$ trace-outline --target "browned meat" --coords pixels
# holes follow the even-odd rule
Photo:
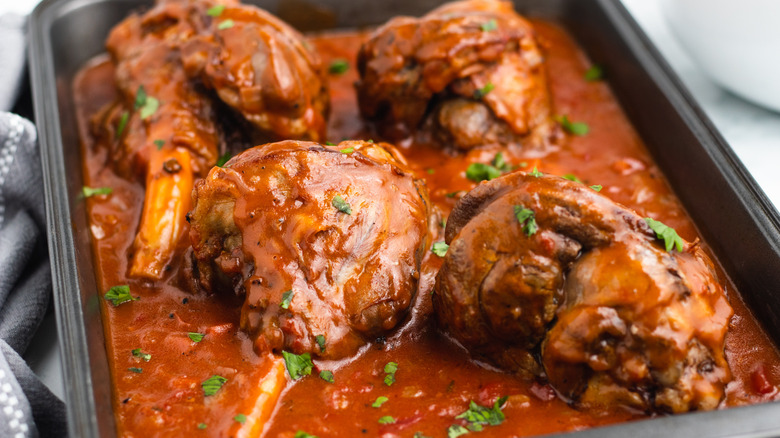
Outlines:
[[[273,140],[291,139],[324,140],[330,103],[325,72],[319,56],[307,48],[302,35],[274,16],[258,8],[244,5],[227,5],[216,18],[206,14],[206,8],[200,3],[200,11],[193,19],[199,31],[197,37],[183,44],[185,66],[190,77],[201,79],[206,86],[215,90],[220,98]]]
[[[216,88],[217,96],[257,127],[263,138],[320,138],[324,136],[329,99],[319,60],[305,48],[302,36],[274,17],[259,9],[229,1],[219,3],[209,0],[162,0],[146,13],[131,15],[114,28],[108,38],[107,47],[116,65],[116,81],[123,100],[113,107],[106,120],[110,137],[116,139],[111,155],[113,164],[123,176],[145,178],[146,195],[140,227],[133,246],[130,275],[156,280],[162,277],[182,236],[194,180],[205,175],[216,162],[229,131],[220,135],[216,120],[217,105],[206,93],[207,88]]]
[[[361,48],[357,58],[360,77],[357,88],[361,112],[366,118],[377,121],[383,134],[391,138],[405,137],[415,132],[434,137],[443,145],[466,149],[490,143],[515,144],[528,149],[544,150],[556,134],[556,124],[551,120],[549,95],[544,59],[531,24],[514,11],[510,2],[486,0],[467,0],[447,4],[420,18],[398,17],[379,28]]]
[[[445,237],[450,246],[437,279],[433,302],[440,324],[466,347],[500,366],[527,375],[545,376],[560,393],[585,406],[619,405],[635,409],[676,412],[716,408],[723,397],[725,384],[732,378],[724,354],[724,340],[732,310],[717,280],[710,260],[697,244],[684,243],[683,252],[667,252],[643,218],[583,185],[556,177],[516,173],[482,184],[461,199],[448,220]]]
[[[405,315],[417,290],[421,258],[428,244],[429,204],[424,183],[414,177],[401,157],[391,145],[349,141],[334,147],[309,142],[285,141],[252,148],[231,159],[223,168],[215,167],[205,179],[196,185],[190,235],[202,286],[209,291],[245,294],[240,325],[256,338],[256,348],[312,353],[327,358],[341,358],[355,353],[367,340],[392,330]],[[316,343],[318,334],[327,338],[324,350]]]

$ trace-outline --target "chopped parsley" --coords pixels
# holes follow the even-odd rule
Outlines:
[[[115,134],[115,138],[120,138],[124,131],[126,127],[127,123],[129,119],[129,113],[125,110],[120,117]]]
[[[82,189],[82,194],[84,198],[101,195],[108,195],[112,193],[113,189],[109,187],[101,187],[95,188],[84,186]]]
[[[581,136],[588,134],[589,130],[589,126],[583,122],[574,122],[570,121],[566,115],[556,117],[556,121],[558,121],[564,130],[574,135]]]
[[[347,60],[342,59],[338,59],[331,62],[328,69],[329,73],[336,75],[340,75],[345,73],[349,68],[349,64]]]
[[[221,15],[225,8],[225,5],[217,5],[212,7],[207,10],[207,15],[213,17],[217,17]]]
[[[226,152],[220,156],[217,161],[215,165],[218,167],[224,167],[227,162],[229,161],[232,156],[229,152]]]
[[[594,64],[586,71],[584,75],[584,79],[589,82],[593,82],[601,80],[603,77],[603,69],[600,65]]]
[[[567,174],[563,175],[563,178],[567,180],[579,183],[582,183],[582,181],[573,174]]]
[[[468,429],[460,425],[451,425],[447,430],[447,437],[450,438],[455,438],[469,433]]]
[[[226,383],[228,379],[224,377],[217,375],[213,375],[201,384],[205,396],[212,396],[217,393],[222,386]]]
[[[131,351],[131,352],[133,356],[141,359],[147,362],[151,360],[151,354],[143,353],[141,349],[140,348],[136,348]]]
[[[323,370],[319,372],[319,377],[323,380],[330,383],[334,383],[334,376],[332,372],[328,370]]]
[[[384,371],[386,374],[384,378],[384,382],[387,386],[391,386],[396,380],[395,375],[398,369],[398,364],[394,362],[388,362],[384,367]]]
[[[603,186],[601,185],[591,185],[590,188],[597,192],[600,192],[602,190]]]
[[[297,431],[294,437],[295,438],[318,438],[317,436],[313,435],[301,430]]]
[[[143,370],[141,369],[143,368],[131,367],[127,369],[129,370],[127,371],[132,371],[130,372],[141,374]]]
[[[335,146],[336,144],[332,142],[328,141],[326,141],[325,144],[329,146]]]
[[[396,420],[394,417],[390,416],[383,416],[378,420],[379,424],[387,425],[388,424],[392,424],[396,422]]]
[[[440,257],[444,257],[448,251],[449,245],[447,244],[443,241],[438,241],[440,242],[436,242],[432,245],[431,250],[434,254]]]
[[[466,177],[470,180],[475,182],[488,181],[500,177],[503,173],[498,169],[491,165],[483,163],[471,163],[466,171]]]
[[[352,215],[352,210],[350,206],[340,195],[336,195],[332,200],[332,205],[339,211],[348,215]]]
[[[326,342],[326,339],[324,335],[315,335],[315,340],[320,349],[321,353],[325,351]]]
[[[207,428],[207,424],[203,423],[199,423],[197,426],[197,428],[203,430]]]
[[[426,172],[431,175],[435,173],[435,169],[432,168],[428,168],[427,170],[426,168]]]
[[[497,152],[491,163],[497,169],[502,172],[508,172],[513,170],[513,166],[506,162],[501,152]]]
[[[380,407],[389,400],[388,397],[383,396],[379,396],[372,404],[371,406],[375,408],[379,408]]]
[[[147,94],[145,89],[142,84],[138,89],[136,93],[136,98],[134,103],[134,107],[136,110],[140,110],[140,116],[143,121],[155,113],[159,107],[159,101],[155,98]]]
[[[165,143],[165,141],[161,139],[157,139],[153,141],[153,142],[157,148],[157,150],[161,150]]]
[[[352,147],[349,147],[342,149],[339,151],[343,154],[350,154],[354,152],[354,148]]]
[[[243,424],[245,423],[247,419],[246,415],[242,414],[237,414],[233,419],[237,422]]]
[[[486,32],[493,31],[497,29],[497,22],[495,19],[491,19],[480,26],[482,31]]]
[[[313,365],[310,354],[306,353],[299,355],[285,351],[282,351],[283,358],[289,375],[294,381],[306,375],[310,375],[312,371]]]
[[[453,198],[457,196],[458,194],[464,192],[462,191],[456,191],[445,194],[445,196],[448,198]]]
[[[683,251],[684,242],[674,229],[660,222],[648,217],[644,219],[650,227],[655,233],[657,238],[664,241],[666,251],[670,253],[674,247],[679,252]]]
[[[538,231],[538,227],[535,219],[535,215],[534,211],[525,207],[521,205],[514,205],[514,212],[519,224],[523,226],[523,231],[526,235],[530,237]]]
[[[282,295],[282,300],[280,304],[280,307],[284,309],[289,309],[290,304],[294,293],[292,289],[285,291]]]
[[[188,332],[188,337],[194,342],[201,342],[205,336],[205,334],[194,332]]]
[[[534,177],[538,177],[537,178],[544,175],[542,172],[538,171],[537,167],[535,165],[534,167],[530,173],[529,174]]]
[[[223,30],[231,28],[234,26],[234,21],[231,19],[226,19],[219,23],[218,27],[217,25],[218,30]]]
[[[483,87],[478,89],[474,91],[473,95],[474,99],[478,100],[483,98],[495,88],[494,84],[490,82],[487,82]]]
[[[121,285],[112,287],[104,295],[104,299],[111,302],[113,306],[118,306],[126,302],[133,301],[139,299],[134,297],[130,294],[130,289],[128,285]]]
[[[469,409],[456,417],[456,419],[464,419],[469,422],[468,429],[475,431],[482,431],[485,425],[490,425],[494,426],[499,425],[504,421],[505,416],[501,410],[508,397],[500,397],[495,402],[492,408],[485,407],[477,404],[473,401],[470,402]]]
[[[431,437],[424,435],[422,432],[416,431],[412,438],[431,438]]]

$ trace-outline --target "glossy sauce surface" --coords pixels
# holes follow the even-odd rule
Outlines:
[[[241,425],[232,418],[251,409],[253,391],[269,366],[268,358],[256,355],[249,337],[238,328],[242,299],[192,292],[185,261],[188,241],[180,242],[175,261],[162,281],[152,282],[127,278],[128,252],[138,225],[144,193],[141,184],[120,178],[107,165],[110,156],[105,145],[96,144],[89,130],[90,118],[116,97],[112,67],[103,57],[86,66],[74,84],[83,143],[85,186],[114,188],[112,195],[87,198],[98,282],[104,292],[113,286],[128,284],[136,301],[115,307],[101,300],[110,364],[113,372],[114,404],[120,436],[234,436]],[[351,361],[335,362],[315,361],[316,369],[333,370],[335,383],[328,383],[313,374],[288,385],[266,430],[268,436],[294,436],[299,429],[318,436],[411,436],[418,431],[432,437],[446,436],[447,426],[462,423],[454,417],[466,410],[470,400],[489,406],[500,396],[508,396],[503,425],[487,427],[481,435],[520,436],[584,428],[644,417],[638,413],[578,411],[563,402],[547,384],[522,380],[470,359],[467,353],[438,332],[430,316],[430,292],[441,258],[427,252],[418,290],[410,315],[393,336],[370,343]],[[604,194],[643,215],[660,219],[690,242],[698,237],[695,229],[604,82],[587,82],[582,78],[590,63],[572,40],[558,25],[535,21],[535,26],[546,46],[554,112],[590,125],[588,136],[568,136],[558,149],[543,157],[503,151],[505,160],[523,170],[537,169],[555,175],[573,174],[587,184],[602,184]],[[720,272],[735,312],[727,339],[727,357],[734,375],[722,407],[775,400],[780,379],[780,355],[743,304],[736,290]],[[422,145],[398,145],[418,177],[425,178],[432,201],[446,217],[462,192],[476,185],[465,177],[466,168],[473,162],[490,163],[499,149],[483,148],[459,155]],[[361,123],[353,87],[358,73],[351,67],[344,75],[331,75],[332,112],[328,137],[333,142],[351,138],[382,140]],[[341,58],[352,62],[364,34],[321,35],[310,39],[327,64]],[[229,378],[217,396],[204,397],[200,383],[216,373]],[[396,382],[390,387],[383,382],[385,363],[398,362]],[[130,353],[135,347],[153,356],[148,362]],[[203,341],[195,342],[187,336],[189,332],[205,333]],[[379,408],[370,406],[380,395],[390,399]],[[381,425],[378,418],[391,415],[397,422]]]

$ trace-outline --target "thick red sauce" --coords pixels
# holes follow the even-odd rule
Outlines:
[[[242,426],[233,416],[251,411],[259,382],[270,367],[270,358],[257,356],[248,337],[238,329],[241,299],[194,292],[180,280],[188,240],[181,241],[175,263],[161,282],[127,278],[128,254],[140,218],[144,189],[140,182],[123,180],[111,170],[105,145],[98,145],[88,129],[92,116],[116,97],[111,64],[100,57],[85,67],[75,81],[74,89],[83,143],[85,186],[114,188],[112,195],[87,199],[95,255],[95,271],[101,290],[127,283],[138,300],[115,307],[102,302],[108,355],[112,371],[114,408],[119,436],[235,436]],[[299,429],[318,436],[413,436],[416,432],[435,437],[446,436],[447,429],[472,401],[491,406],[498,396],[509,395],[504,411],[506,418],[502,425],[486,427],[483,436],[521,436],[580,429],[644,417],[621,410],[597,412],[578,410],[566,404],[545,383],[525,381],[472,360],[467,353],[438,332],[431,317],[430,289],[441,259],[429,253],[425,261],[421,286],[411,315],[394,335],[370,344],[353,359],[335,363],[315,361],[316,368],[333,370],[335,383],[328,383],[313,374],[294,383],[288,383],[266,428],[266,436],[294,436]],[[588,136],[569,136],[559,149],[541,158],[503,151],[508,162],[530,171],[535,165],[542,172],[561,175],[572,173],[588,184],[601,184],[604,194],[646,216],[654,217],[673,227],[687,240],[697,239],[697,231],[604,82],[587,82],[582,78],[589,62],[576,44],[559,26],[543,22],[534,22],[546,46],[554,111],[590,125]],[[720,273],[735,312],[727,339],[727,356],[734,376],[722,408],[777,399],[780,380],[780,356],[726,277]],[[399,146],[418,175],[426,180],[433,201],[445,218],[458,198],[446,195],[475,187],[463,174],[471,162],[489,162],[499,150],[482,148],[461,156],[423,145],[404,144]],[[335,142],[345,138],[380,138],[366,129],[359,116],[353,85],[358,75],[353,67],[346,74],[330,76],[332,107],[328,138]],[[365,34],[328,34],[309,39],[327,64],[338,58],[352,61]],[[216,396],[204,397],[200,383],[216,373],[229,379]],[[383,367],[390,360],[399,364],[395,385],[385,386]],[[136,347],[153,356],[148,361],[130,354]],[[187,332],[206,333],[203,342],[193,342]],[[380,425],[378,419],[389,414],[397,420],[394,424]],[[379,408],[370,406],[379,395],[390,399]]]

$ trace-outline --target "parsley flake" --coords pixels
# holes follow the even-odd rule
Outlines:
[[[345,73],[349,68],[349,64],[347,60],[342,59],[338,59],[331,62],[328,69],[329,73],[336,75],[340,75]]]
[[[530,175],[537,178],[544,175],[542,172],[538,171],[537,167],[535,165],[534,167],[530,173],[528,174]]]
[[[379,408],[380,407],[389,400],[388,397],[383,396],[379,396],[372,404],[371,406],[375,408]]]
[[[82,194],[84,198],[100,195],[108,195],[112,193],[113,189],[109,187],[103,187],[95,188],[84,186],[82,189]]]
[[[130,289],[128,285],[121,285],[112,287],[104,295],[104,299],[111,302],[114,307],[118,306],[126,302],[138,300],[138,298],[133,297],[130,293]]]
[[[222,386],[226,383],[228,379],[224,377],[217,375],[213,375],[201,384],[205,396],[212,396],[217,393]]]
[[[295,438],[318,438],[317,436],[313,435],[301,430],[297,431],[294,437]]]
[[[294,293],[292,289],[291,289],[287,291],[285,291],[282,295],[282,300],[280,304],[280,307],[284,309],[289,309],[290,304]]]
[[[120,138],[126,126],[129,119],[129,113],[125,110],[120,117],[115,133],[115,137],[116,139]]]
[[[497,22],[495,19],[491,19],[480,26],[482,31],[486,32],[493,31],[497,29]]]
[[[428,168],[427,170],[426,168],[426,172],[431,175],[435,173],[435,169],[432,168]]]
[[[188,337],[194,342],[201,342],[205,336],[205,334],[194,332],[188,332]]]
[[[455,438],[469,433],[468,429],[460,425],[451,425],[447,430],[447,437],[450,438]]]
[[[348,215],[352,215],[352,210],[350,206],[340,195],[336,195],[332,200],[332,205],[339,211]]]
[[[563,178],[567,180],[575,182],[582,183],[582,181],[573,174],[565,174],[567,175],[563,175]]]
[[[312,371],[313,365],[309,352],[299,355],[282,350],[283,357],[288,373],[293,380],[297,380],[306,375],[310,375]]]
[[[383,416],[378,420],[379,424],[383,424],[384,425],[396,423],[396,419],[394,417],[390,416]]]
[[[131,351],[131,352],[134,357],[140,358],[147,362],[150,361],[151,357],[152,357],[151,354],[143,353],[141,349],[140,348],[136,348]]]
[[[564,130],[574,135],[581,136],[588,134],[589,130],[589,126],[583,122],[574,122],[570,121],[566,115],[556,117],[556,121],[558,121]]]
[[[502,172],[508,172],[513,170],[513,166],[506,162],[501,152],[498,152],[494,157],[491,163],[495,168]]]
[[[328,141],[326,141],[325,144],[329,146],[335,146],[336,144],[332,142]]]
[[[343,154],[350,154],[355,151],[353,147],[349,147],[347,148],[342,149],[339,151]]]
[[[234,21],[231,19],[226,19],[219,23],[218,27],[217,25],[218,30],[223,30],[228,29],[234,26]]]
[[[505,403],[508,397],[500,397],[495,402],[492,408],[485,407],[477,404],[473,401],[470,402],[469,409],[456,417],[456,419],[465,419],[469,424],[468,429],[475,431],[479,431],[483,430],[485,424],[493,426],[499,425],[504,421],[505,417],[502,411],[502,407]]]
[[[683,251],[684,242],[674,229],[660,222],[648,217],[644,219],[650,227],[655,233],[657,238],[664,241],[666,251],[670,253],[674,247],[679,252]]]
[[[431,250],[434,254],[440,257],[444,257],[448,251],[449,245],[447,244],[443,241],[438,241],[440,242],[436,242],[432,245]]]
[[[127,371],[132,371],[130,372],[141,374],[143,370],[141,369],[143,368],[131,367],[127,369],[129,370]]]
[[[216,17],[220,16],[223,12],[225,8],[225,5],[217,5],[212,7],[207,10],[207,15],[212,17]]]
[[[324,335],[315,335],[315,340],[319,347],[321,352],[324,352],[325,350],[326,343],[326,339]]]
[[[243,424],[245,423],[247,419],[246,415],[242,414],[237,414],[233,419],[237,422],[241,424]]]
[[[384,371],[386,374],[384,378],[384,382],[387,386],[391,386],[396,380],[395,375],[398,369],[398,364],[394,362],[388,362],[384,367]]]
[[[466,171],[466,177],[470,180],[475,182],[488,181],[497,178],[502,175],[501,171],[495,167],[491,165],[483,163],[473,163],[469,165]]]
[[[600,192],[602,190],[603,186],[601,185],[591,185],[590,188],[597,192]]]
[[[203,423],[199,423],[197,426],[198,429],[203,430],[207,428],[207,424]]]
[[[323,370],[319,372],[319,377],[323,380],[330,383],[334,383],[334,376],[332,372],[328,370]]]
[[[218,167],[224,167],[227,162],[228,162],[232,156],[229,152],[226,152],[220,156],[217,161],[215,165]]]
[[[430,437],[425,435],[421,432],[418,431],[417,433],[416,431],[412,438],[432,438]]]
[[[157,139],[153,141],[153,142],[157,148],[157,150],[161,150],[165,143],[165,141],[161,139]]]
[[[146,102],[147,96],[145,89],[143,85],[140,85],[138,89],[137,88],[136,97],[134,103],[134,109],[137,110],[144,106]]]
[[[493,83],[489,82],[486,84],[481,88],[474,91],[473,95],[474,99],[478,100],[483,98],[484,97],[493,90],[494,90],[495,86]]]
[[[601,80],[603,77],[603,69],[600,65],[594,64],[586,71],[584,75],[584,79],[589,82],[593,82]]]
[[[140,109],[140,116],[142,120],[147,119],[155,113],[159,107],[159,101],[155,98],[151,96],[147,96],[143,105]]]
[[[538,227],[535,218],[535,214],[533,210],[525,208],[521,205],[514,205],[514,212],[519,224],[523,226],[523,231],[526,235],[530,237],[538,231]]]

